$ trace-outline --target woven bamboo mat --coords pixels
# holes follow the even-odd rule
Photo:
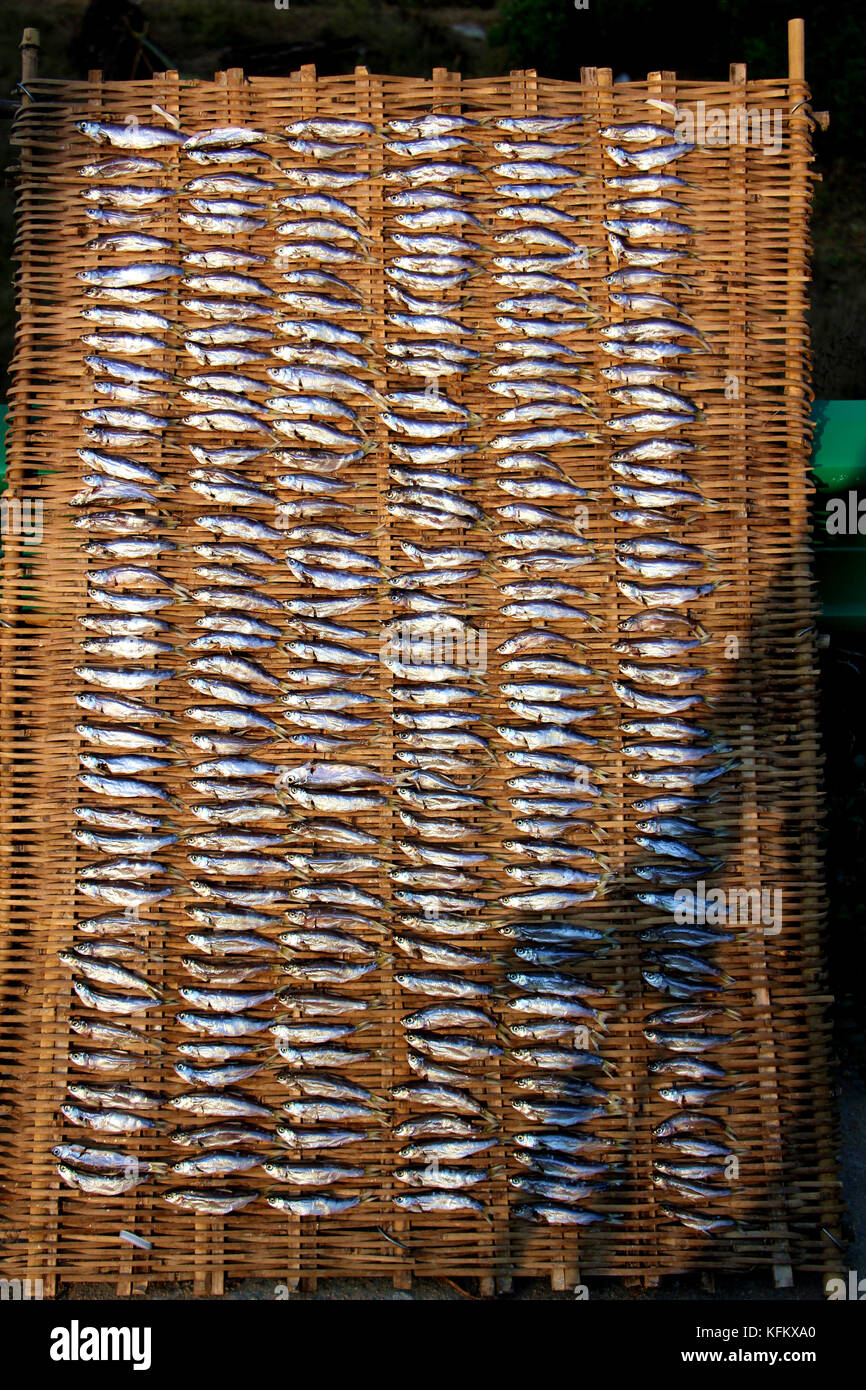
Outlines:
[[[475,82],[441,70],[428,82],[355,74],[325,79],[306,68],[284,81],[223,72],[210,84],[163,74],[147,83],[37,81],[19,118],[18,316],[8,470],[9,494],[42,502],[43,541],[4,536],[0,824],[3,1127],[0,1163],[4,1213],[2,1271],[53,1280],[113,1280],[122,1294],[151,1280],[192,1279],[202,1292],[235,1277],[422,1276],[550,1276],[559,1288],[597,1274],[644,1282],[691,1269],[830,1270],[840,1221],[822,947],[820,758],[816,723],[815,600],[809,554],[807,284],[811,153],[804,83],[750,81],[736,68],[729,83],[684,83],[668,72],[613,85],[608,71],[584,70],[580,83],[548,82],[527,71]],[[731,113],[741,106],[782,113],[779,149],[750,142],[701,146],[683,165],[694,250],[678,301],[707,343],[689,386],[703,413],[689,470],[714,506],[696,509],[686,535],[714,555],[713,590],[693,610],[711,637],[699,651],[713,735],[728,746],[734,766],[718,783],[710,821],[725,837],[724,887],[782,892],[783,922],[777,934],[750,924],[712,957],[731,979],[724,997],[739,1019],[724,1061],[734,1087],[710,1106],[735,1134],[741,1166],[722,1209],[737,1225],[710,1238],[667,1218],[651,1173],[659,1152],[651,1130],[670,1112],[651,1081],[644,1019],[663,1002],[642,980],[643,931],[668,919],[634,901],[631,784],[609,685],[617,676],[617,625],[632,610],[617,588],[609,458],[624,441],[606,431],[556,452],[569,478],[588,491],[583,529],[598,555],[576,578],[590,591],[594,626],[572,628],[604,685],[589,761],[606,793],[593,812],[614,877],[607,893],[582,907],[575,920],[610,931],[605,948],[586,960],[586,974],[607,990],[605,1027],[597,1042],[612,1103],[597,1129],[616,1143],[622,1182],[596,1205],[619,1220],[572,1232],[516,1220],[515,1135],[527,1122],[512,1106],[520,1071],[507,1051],[484,1066],[476,1092],[497,1120],[482,1213],[412,1214],[394,1206],[400,1142],[389,1133],[409,1112],[391,1100],[387,1124],[351,1150],[365,1201],[342,1216],[296,1219],[260,1201],[224,1219],[188,1215],[163,1202],[156,1182],[117,1198],[89,1198],[62,1185],[50,1149],[61,1139],[83,1141],[60,1117],[78,1040],[68,1021],[82,1010],[57,954],[82,940],[75,923],[104,908],[76,894],[76,878],[90,856],[74,838],[79,766],[80,616],[101,611],[88,597],[88,571],[108,563],[85,554],[70,500],[81,485],[82,410],[103,404],[84,365],[87,297],[79,273],[102,263],[84,244],[100,229],[86,219],[78,167],[97,155],[74,123],[84,120],[165,124],[167,115],[187,133],[232,123],[274,132],[311,115],[358,117],[375,125],[432,111],[480,116],[577,115],[584,179],[562,200],[589,252],[578,278],[592,311],[567,340],[582,356],[580,386],[603,421],[610,413],[602,342],[613,315],[604,278],[615,269],[603,223],[612,216],[600,130],[611,123],[672,118],[658,104]],[[454,294],[484,365],[442,386],[474,414],[461,439],[480,446],[460,464],[488,514],[508,500],[496,487],[495,415],[510,403],[489,393],[503,290],[492,277],[499,236],[517,225],[499,217],[497,130],[489,118],[472,131],[471,171],[454,183],[474,215],[475,274]],[[363,336],[378,390],[405,391],[419,382],[395,370],[384,349],[398,335],[385,267],[399,257],[392,156],[377,133],[338,162],[374,176],[343,193],[367,228],[372,257],[337,269],[359,292],[352,326]],[[171,425],[141,456],[177,488],[158,502],[175,549],[159,557],[160,571],[190,591],[203,533],[194,520],[211,508],[189,487],[190,445],[214,442],[181,422],[192,408],[178,393],[197,366],[170,334],[163,355],[145,359],[167,371]],[[190,890],[145,908],[148,978],[165,993],[145,1027],[160,1049],[134,1081],[177,1096],[181,1000]],[[505,973],[518,963],[499,931],[510,825],[506,779],[521,771],[503,758],[478,762],[487,805],[474,813],[472,842],[496,855],[484,867],[481,943],[493,956],[473,977],[493,985],[492,1011],[504,1021]],[[379,1096],[409,1079],[401,1016],[431,1001],[403,993],[395,975],[413,964],[387,950],[351,992],[366,1003],[365,1060],[351,1076]],[[180,595],[170,608],[176,677],[142,698],[157,705],[173,745],[165,781],[180,803],[167,817],[187,832],[204,828],[190,812],[192,766],[210,756],[194,748],[185,672],[202,607]],[[359,407],[374,447],[353,468],[350,521],[372,539],[367,551],[395,570],[410,567],[398,543],[420,533],[387,513],[387,432],[376,410]],[[492,728],[507,721],[498,648],[518,627],[500,614],[485,574],[459,590],[485,635],[487,668],[475,708]],[[352,878],[394,906],[390,846],[406,832],[392,798],[354,822],[382,837],[384,870]],[[378,724],[362,758],[390,776],[399,766],[387,670],[371,685]],[[252,271],[276,292],[286,288],[275,259],[277,215],[233,243],[266,257]],[[176,199],[167,199],[146,230],[197,250],[214,240],[179,221]],[[386,598],[340,620],[362,627],[371,658],[393,611]],[[287,1098],[270,1067],[244,1084],[245,1093],[275,1107]],[[141,179],[177,187],[203,170],[170,151],[166,173]],[[255,171],[273,182],[271,202],[292,192],[284,152]],[[201,324],[173,288],[155,307],[184,328]],[[164,1130],[130,1141],[142,1158],[173,1158]],[[241,466],[249,482],[273,486],[275,462],[265,455]],[[275,565],[267,595],[288,602],[304,591]],[[161,857],[187,883],[194,873],[180,842]],[[288,765],[305,760],[298,748],[278,740],[262,756]],[[495,550],[506,521],[464,542]],[[283,679],[295,658],[279,646],[267,669]],[[387,918],[366,939],[387,949]],[[242,1174],[239,1183],[262,1188],[261,1176]]]

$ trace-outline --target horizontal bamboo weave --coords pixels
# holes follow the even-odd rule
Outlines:
[[[441,69],[429,82],[356,74],[326,79],[305,68],[288,79],[247,79],[235,70],[205,84],[163,73],[147,83],[37,82],[19,117],[18,317],[8,470],[9,493],[43,501],[45,538],[35,547],[12,533],[4,535],[0,845],[3,1126],[0,1171],[4,1220],[0,1270],[49,1280],[112,1280],[123,1294],[151,1280],[194,1278],[197,1290],[221,1291],[224,1278],[379,1275],[403,1284],[412,1276],[550,1276],[560,1288],[594,1274],[644,1281],[692,1269],[830,1269],[839,1219],[823,963],[813,587],[808,538],[808,276],[809,140],[805,85],[795,82],[684,83],[667,73],[612,85],[608,71],[584,70],[580,83],[552,82],[523,71],[498,80],[466,81]],[[649,1084],[642,1020],[660,1001],[641,982],[639,931],[664,919],[638,905],[620,878],[633,857],[625,821],[625,770],[612,703],[592,727],[606,741],[591,757],[609,793],[597,816],[616,877],[608,895],[582,909],[580,921],[612,927],[611,945],[586,967],[612,994],[601,1048],[612,1070],[606,1085],[620,1101],[599,1126],[622,1147],[623,1185],[600,1206],[620,1214],[623,1223],[564,1233],[514,1220],[510,1137],[524,1123],[512,1110],[515,1070],[502,1058],[487,1069],[483,1099],[501,1124],[483,1216],[409,1216],[392,1206],[397,1143],[385,1135],[351,1151],[371,1200],[340,1218],[288,1220],[260,1202],[222,1221],[186,1216],[163,1203],[154,1184],[114,1200],[85,1198],[60,1184],[51,1154],[70,1070],[68,1016],[80,1010],[56,953],[76,941],[75,920],[99,908],[76,898],[75,879],[85,857],[73,838],[79,746],[75,700],[87,566],[69,500],[80,485],[81,409],[99,403],[83,363],[81,269],[94,265],[76,171],[96,150],[73,126],[80,119],[165,123],[154,103],[189,132],[231,123],[273,130],[312,114],[355,116],[375,123],[430,111],[479,115],[579,115],[586,181],[567,201],[591,255],[580,277],[599,314],[574,341],[590,368],[579,384],[607,417],[601,330],[610,319],[600,127],[613,122],[668,118],[647,101],[730,110],[745,106],[783,112],[780,151],[748,143],[702,148],[684,166],[697,257],[679,300],[709,344],[691,385],[705,415],[691,471],[716,508],[698,510],[687,535],[715,555],[717,590],[699,606],[714,733],[728,743],[738,764],[720,783],[712,824],[729,835],[725,885],[782,889],[785,922],[776,936],[751,927],[713,958],[733,979],[724,996],[741,1017],[726,1063],[740,1087],[715,1104],[741,1145],[741,1173],[726,1208],[741,1225],[710,1240],[662,1217],[652,1181],[652,1128],[666,1112]],[[614,445],[602,429],[602,440],[558,451],[570,478],[590,491],[587,529],[600,558],[576,578],[598,595],[599,630],[575,632],[593,665],[615,679],[617,622],[628,610],[615,585],[608,458]],[[394,226],[379,139],[357,146],[358,168],[376,175],[350,195],[370,228],[373,260],[349,272],[362,296],[359,320],[380,363],[386,330],[385,246]],[[370,1003],[370,1060],[352,1073],[378,1094],[408,1077],[400,1017],[425,999],[402,996],[393,973],[407,964],[397,955],[352,988]],[[167,993],[147,1027],[167,1044],[146,1081],[175,1095],[172,1047],[183,1037],[172,1020],[188,921],[177,896],[149,910],[150,975]],[[190,443],[214,441],[179,424],[188,408],[170,386],[172,425],[152,460],[179,490],[162,501],[180,548],[159,563],[172,578],[189,585],[202,502],[186,486]],[[388,458],[380,426],[375,448],[356,466],[353,500],[385,563],[407,566],[396,541],[415,533],[384,511]],[[473,131],[481,176],[466,179],[483,269],[496,243],[493,126]],[[477,580],[462,591],[487,633],[488,685],[477,706],[494,725],[507,714],[497,693],[496,648],[516,627],[498,615],[489,584]],[[485,270],[466,287],[463,313],[488,351],[500,336],[494,304],[503,294]],[[507,829],[505,779],[517,769],[492,763],[481,788],[495,810],[478,814],[478,843],[495,851]],[[485,944],[498,954],[484,976],[500,987],[507,967],[495,898],[510,886],[497,859],[488,871]],[[483,376],[469,373],[455,390],[480,419],[464,436],[483,445],[497,427]],[[483,447],[463,463],[487,512],[505,500],[494,484],[495,460]],[[240,243],[269,257],[257,273],[279,290],[273,220]],[[393,772],[395,745],[388,719],[365,753],[385,773]],[[171,211],[147,230],[197,247],[213,241],[181,228]],[[160,688],[159,705],[177,714],[191,701],[181,678]],[[198,610],[176,605],[178,669]],[[392,807],[367,822],[386,841],[403,832]],[[259,1074],[244,1089],[279,1105],[281,1088]],[[390,609],[348,615],[375,636]],[[173,732],[189,763],[197,760],[182,714]],[[375,385],[395,391],[418,383],[383,369]],[[283,572],[267,592],[288,599],[299,591]],[[164,366],[190,374],[181,350],[166,350]],[[252,482],[269,479],[267,459],[244,466]],[[279,743],[264,756],[301,762],[303,755]],[[180,766],[170,780],[183,801],[191,798]],[[143,1139],[141,1155],[164,1154],[165,1140]],[[271,166],[261,171],[286,195],[293,189]],[[189,877],[189,866],[176,846],[164,857]],[[386,875],[359,880],[388,896]],[[123,1230],[149,1243],[141,1250],[119,1238]],[[388,710],[388,681],[380,680],[381,710]]]

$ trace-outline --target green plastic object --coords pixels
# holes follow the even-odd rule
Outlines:
[[[816,488],[814,512],[815,569],[819,585],[823,620],[827,625],[866,629],[866,400],[817,400],[813,407],[815,432],[812,467]]]
[[[812,468],[819,490],[838,491],[863,485],[866,480],[866,400],[816,400],[813,405],[812,414],[815,427]]]

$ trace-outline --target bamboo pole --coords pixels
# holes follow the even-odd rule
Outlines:
[[[20,45],[21,57],[21,85],[25,88],[38,77],[40,41],[40,31],[36,28],[24,28]],[[29,100],[29,95],[25,92],[24,99]]]
[[[794,18],[788,21],[788,74],[790,82],[805,82],[805,30],[804,19]]]

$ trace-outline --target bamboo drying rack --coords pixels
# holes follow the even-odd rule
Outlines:
[[[13,136],[21,152],[16,253],[18,310],[7,476],[10,494],[41,500],[45,535],[38,547],[11,533],[3,538],[0,865],[3,1106],[0,1175],[4,1221],[0,1273],[42,1278],[48,1295],[63,1281],[111,1281],[122,1296],[163,1280],[192,1280],[196,1293],[221,1293],[226,1279],[254,1276],[314,1287],[317,1278],[380,1275],[408,1288],[414,1276],[479,1277],[483,1293],[507,1288],[514,1276],[545,1275],[559,1290],[598,1275],[646,1286],[673,1272],[767,1268],[784,1287],[797,1271],[836,1270],[840,1214],[822,935],[820,756],[816,718],[815,601],[809,539],[808,229],[812,116],[804,77],[801,21],[791,22],[788,78],[754,82],[734,63],[727,83],[679,82],[673,72],[652,72],[645,82],[613,83],[610,69],[582,69],[579,82],[550,81],[529,70],[472,82],[440,69],[428,81],[354,74],[321,79],[307,67],[285,79],[250,79],[233,69],[206,83],[163,72],[146,82],[61,82],[36,77],[33,30],[25,35],[22,103]],[[152,121],[156,110],[194,131],[225,121],[276,130],[302,115],[337,112],[373,121],[430,110],[484,114],[576,114],[592,141],[603,124],[647,116],[647,102],[782,110],[784,137],[778,153],[744,144],[702,149],[689,168],[701,261],[685,305],[712,347],[699,369],[707,443],[694,472],[720,509],[701,515],[694,534],[717,555],[720,587],[705,610],[717,724],[740,760],[718,803],[717,824],[731,833],[733,883],[782,889],[785,925],[777,936],[754,932],[720,952],[743,1029],[734,1064],[745,1085],[729,1101],[745,1154],[734,1204],[743,1228],[730,1238],[707,1239],[663,1221],[650,1180],[649,1128],[658,1117],[648,1088],[637,936],[642,919],[631,896],[617,890],[598,906],[618,931],[598,977],[617,987],[606,1045],[624,1107],[606,1122],[625,1154],[625,1181],[616,1201],[625,1223],[575,1236],[510,1220],[505,1177],[490,1181],[489,1219],[394,1216],[391,1154],[373,1142],[364,1155],[375,1200],[342,1218],[299,1223],[255,1207],[224,1220],[183,1217],[145,1187],[118,1201],[89,1201],[61,1186],[50,1154],[67,1079],[71,988],[55,954],[73,940],[76,861],[72,811],[78,797],[73,671],[86,576],[68,502],[78,483],[79,408],[87,391],[78,336],[85,234],[75,170],[92,149],[73,126],[81,118]],[[386,965],[371,983],[380,1053],[364,1074],[377,1091],[399,1079],[399,992]],[[605,500],[605,445],[575,454],[569,474],[591,490],[589,530],[608,557],[613,534]],[[602,303],[607,260],[601,182],[596,176],[579,196],[591,254],[587,288]],[[587,641],[593,663],[612,674],[618,600],[609,559],[593,579],[605,598],[610,621]],[[184,916],[170,905],[157,913],[151,940],[166,959],[164,985],[176,983]],[[357,504],[384,519],[385,451],[377,448],[357,468]],[[600,761],[613,793],[607,826],[613,858],[624,867],[621,755],[607,751]],[[361,271],[373,338],[381,337],[386,309],[381,259]],[[507,1122],[511,1079],[491,1069],[487,1102]],[[381,180],[365,185],[365,214],[377,235],[385,217]],[[495,287],[479,287],[470,311],[482,329],[492,321]],[[182,486],[172,502],[182,538],[198,503]],[[482,503],[494,485],[482,452],[475,468]],[[185,463],[176,444],[162,465],[181,482]],[[489,397],[469,382],[465,401],[489,415]],[[597,336],[588,391],[602,393]],[[383,530],[379,558],[390,559],[397,527]],[[491,652],[509,628],[489,614]],[[182,581],[191,562],[183,544],[171,572]],[[501,795],[502,769],[491,773],[486,794]],[[394,748],[385,740],[377,750],[387,771]],[[159,1081],[170,1090],[175,1080],[167,1062]],[[178,236],[169,216],[162,235]]]

